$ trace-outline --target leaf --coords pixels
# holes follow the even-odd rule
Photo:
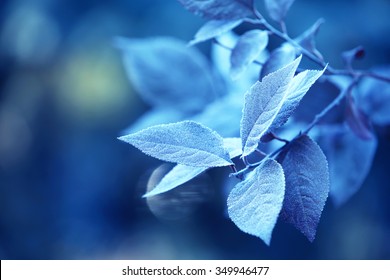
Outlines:
[[[353,132],[360,138],[364,140],[369,140],[374,138],[372,125],[367,117],[360,109],[355,103],[352,95],[348,94],[346,98],[346,117],[345,115],[346,122]]]
[[[171,190],[189,181],[204,172],[209,168],[207,167],[197,167],[178,164],[168,172],[154,188],[143,196],[144,198],[154,196]],[[229,153],[231,159],[240,155],[241,155],[241,142],[240,138],[223,138],[223,144],[225,148]]]
[[[182,122],[153,126],[135,133],[117,138],[136,147],[146,154],[161,160],[197,167],[214,167],[232,165],[228,152],[224,149],[222,137],[210,129],[198,123],[191,121],[184,121]]]
[[[233,29],[242,23],[243,20],[239,19],[240,20],[211,20],[205,23],[198,31],[195,35],[193,40],[189,42],[189,45],[194,45],[199,43],[219,36]]]
[[[189,181],[194,178],[208,169],[207,167],[199,167],[189,166],[178,164],[162,178],[160,182],[149,192],[143,195],[144,198],[154,196],[171,190]]]
[[[239,39],[237,43],[233,49],[230,59],[231,63],[231,75],[233,79],[237,79],[246,69],[260,54],[266,47],[268,43],[268,34],[266,31],[256,30],[251,30],[243,34]]]
[[[240,121],[242,115],[243,99],[241,93],[240,95],[236,94],[230,94],[221,98],[206,106],[202,112],[192,117],[191,119],[204,125],[214,130],[218,133],[224,137],[234,137],[239,135]]]
[[[277,160],[281,163],[285,173],[286,179],[286,189],[284,202],[280,217],[292,224],[306,236],[309,241],[313,242],[320,217],[329,193],[329,174],[327,161],[325,156],[318,145],[306,135],[302,135],[290,143],[285,150],[278,156]]]
[[[230,49],[227,49],[218,44],[212,44],[211,52],[211,56],[213,64],[218,72],[224,79],[226,83],[229,94],[238,95],[243,106],[243,101],[242,96],[243,92],[247,91],[259,78],[259,74],[261,67],[260,65],[253,63],[248,66],[244,74],[237,80],[233,81],[230,74],[230,70],[231,64],[230,65],[231,50],[236,44],[239,38],[237,35],[230,31],[217,38],[219,42]],[[266,50],[264,50],[257,59],[261,62],[268,58],[268,54]],[[242,106],[240,109],[240,119],[241,117]]]
[[[116,41],[117,46],[122,50],[123,54],[125,67],[132,85],[144,100],[144,101],[153,106],[164,107],[186,112],[195,112],[201,110],[204,106],[218,97],[220,88],[217,80],[216,80],[208,62],[204,56],[195,49],[187,47],[185,42],[167,37],[155,37],[157,38],[137,39],[125,39],[121,38]]]
[[[222,45],[214,43],[211,47],[211,58],[213,64],[217,70],[227,81],[231,81],[230,70],[230,61],[231,51],[237,42],[239,38],[234,32],[230,31],[225,33],[218,37],[218,42],[222,44]],[[222,46],[226,46],[226,48],[224,47]]]
[[[233,137],[231,138],[225,138],[223,139],[225,148],[229,153],[230,158],[232,159],[242,154],[241,143],[241,139],[237,137]]]
[[[187,114],[184,113],[177,110],[173,110],[168,108],[158,108],[158,107],[150,110],[145,113],[141,116],[133,123],[123,131],[123,134],[128,134],[136,132],[154,125],[164,124],[181,121],[187,117]]]
[[[229,20],[242,19],[253,15],[253,0],[189,0],[178,0],[185,8],[194,14],[208,19],[223,20]]]
[[[282,22],[287,14],[287,13],[294,1],[295,0],[265,0],[265,5],[269,15],[274,21],[278,22]]]
[[[246,233],[259,237],[268,245],[270,245],[271,237],[280,212],[282,208],[285,189],[285,180],[282,167],[276,161],[271,159],[265,160],[249,174],[246,179],[235,186],[230,193],[227,201],[228,207],[228,212],[229,216],[239,229]]]
[[[260,75],[260,80],[264,78],[267,75],[275,71],[280,69],[286,65],[292,62],[296,57],[296,49],[288,43],[284,43],[281,47],[274,49],[271,53],[271,54],[264,64],[261,70]]]
[[[321,25],[324,23],[324,19],[320,18],[307,30],[305,32],[295,39],[296,42],[304,48],[312,53],[316,56],[321,60],[323,60],[323,57],[319,51],[317,50],[315,41],[315,37],[317,34]]]
[[[339,125],[324,125],[316,127],[317,133],[316,138],[324,152],[329,162],[330,178],[331,185],[330,192],[330,196],[335,205],[339,207],[344,204],[359,190],[370,170],[373,162],[377,147],[377,140],[375,136],[369,140],[364,140],[356,136],[348,127]]]
[[[284,102],[280,111],[273,122],[268,132],[272,132],[286,123],[286,122],[296,109],[302,99],[308,91],[313,84],[321,77],[324,72],[326,67],[322,71],[312,70],[307,70],[300,73],[294,77],[291,81],[288,86],[287,93]]]
[[[243,156],[247,156],[256,149],[260,139],[268,130],[278,114],[283,104],[285,96],[287,92],[289,82],[291,81],[300,62],[301,56],[294,61],[283,68],[266,76],[261,82],[259,81],[255,83],[245,95],[245,100],[241,122],[241,131],[240,129],[243,149]]]
[[[362,80],[359,84],[358,89],[357,100],[357,104],[363,111],[371,120],[374,124],[379,125],[386,125],[390,124],[390,84],[384,81],[380,81],[376,79],[367,78]],[[373,69],[372,72],[378,75],[385,77],[390,77],[390,69],[389,65]]]

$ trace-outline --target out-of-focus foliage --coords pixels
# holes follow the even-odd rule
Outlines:
[[[390,123],[390,90],[386,83],[381,81],[378,81],[370,79],[366,79],[360,86],[358,90],[359,92],[357,96],[359,104],[366,114],[370,115],[374,123],[381,126],[386,125]],[[389,76],[390,72],[386,66],[386,68],[376,69],[373,71],[376,73],[381,73]]]
[[[148,39],[126,39],[120,38],[116,40],[116,44],[123,52],[126,69],[133,86],[145,101],[152,106],[169,108],[188,113],[198,112],[207,104],[213,101],[221,94],[222,85],[218,85],[218,81],[205,57],[194,48],[187,48],[185,43],[172,38],[153,37]],[[168,67],[173,64],[175,67]]]
[[[231,74],[234,79],[243,74],[248,66],[256,60],[268,44],[268,32],[254,29],[245,33],[240,37],[232,51],[230,62],[231,62]]]
[[[215,0],[211,1],[195,0],[178,0],[185,8],[197,15],[206,18],[217,20],[221,20],[228,19],[228,20],[241,19],[249,16],[253,14],[251,7],[252,7],[254,0]]]
[[[241,24],[244,21],[241,19],[239,20],[211,20],[207,22],[199,29],[195,35],[193,40],[191,40],[189,44],[192,45],[218,37],[231,30]]]
[[[150,106],[135,94],[136,87],[126,77],[119,51],[112,45],[116,37],[146,38],[152,36],[173,36],[188,43],[205,20],[193,17],[174,0],[114,1],[87,1],[5,0],[0,2],[0,227],[0,259],[213,259],[311,259],[377,259],[390,257],[388,238],[390,230],[389,220],[388,187],[389,129],[379,117],[374,123],[378,144],[371,171],[360,190],[337,211],[331,205],[325,207],[314,243],[310,245],[299,233],[282,224],[276,224],[271,249],[260,243],[258,239],[244,234],[230,221],[224,218],[225,201],[220,196],[238,181],[230,177],[224,187],[226,171],[221,169],[206,171],[180,187],[163,194],[145,199],[142,195],[151,190],[170,169],[117,141],[118,132],[139,121],[132,132],[159,123],[175,122],[185,118],[185,113],[157,107],[147,125],[139,120]],[[364,45],[366,58],[354,63],[356,69],[389,64],[389,41],[388,2],[361,0],[352,5],[350,1],[316,1],[300,0],[295,2],[285,19],[291,35],[298,36],[321,16],[326,20],[316,38],[316,46],[334,67],[343,66],[343,61],[339,54],[358,45]],[[241,79],[231,84],[228,59],[219,59],[226,54],[224,48],[206,43],[198,46],[208,60],[223,68],[225,82],[229,85],[224,93],[229,105],[219,100],[205,105],[207,116],[195,114],[191,118],[212,128],[223,136],[238,136],[243,101],[240,97],[258,77],[258,65],[251,65]],[[314,85],[305,96],[290,122],[308,120],[335,95],[335,88],[328,83],[326,87]],[[356,92],[353,99],[364,113],[375,112],[375,103],[364,103],[365,97]],[[344,103],[329,119],[336,122],[344,113]],[[376,87],[375,81],[367,79],[358,87]],[[233,29],[238,36],[248,30],[245,24]],[[270,40],[271,51],[278,41]],[[214,127],[202,121],[212,119]],[[262,52],[259,59],[262,63],[266,58]]]

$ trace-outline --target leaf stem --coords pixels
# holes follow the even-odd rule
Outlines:
[[[233,173],[237,173],[237,170],[234,164],[229,166],[233,172]]]
[[[266,156],[268,155],[266,153],[257,148],[255,151],[257,153],[261,156],[267,157]]]
[[[290,143],[289,142],[289,141],[278,136],[272,132],[270,134],[273,138],[274,139],[279,140],[277,141],[284,142],[286,144]]]
[[[265,154],[265,153],[261,151],[262,154],[266,156],[265,157],[259,161],[254,163],[248,163],[245,168],[242,169],[237,172],[233,173],[232,173],[228,176],[234,176],[239,179],[242,180],[244,175],[252,168],[254,168],[258,166],[266,159],[271,158],[275,158],[284,148],[290,144],[290,142],[287,143],[270,154]]]
[[[246,166],[246,167],[240,170],[230,174],[229,176],[232,177],[230,176],[234,176],[240,180],[243,180],[243,177],[246,172],[250,169],[250,166]]]

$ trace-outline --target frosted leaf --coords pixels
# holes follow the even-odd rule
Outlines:
[[[232,165],[229,155],[223,145],[223,141],[222,137],[210,129],[198,123],[191,121],[184,121],[182,122],[153,126],[135,133],[120,137],[118,139],[131,144],[146,154],[161,160],[192,166],[201,167],[212,167]]]
[[[263,162],[250,173],[245,180],[237,184],[230,193],[227,201],[229,218],[244,232],[259,237],[268,245],[270,245],[271,237],[280,212],[282,208],[285,189],[285,180],[283,170],[279,163],[272,159],[268,159]]]

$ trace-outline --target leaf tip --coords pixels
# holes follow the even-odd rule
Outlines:
[[[316,231],[313,231],[315,232],[308,234],[310,233],[305,234],[305,236],[308,240],[309,242],[313,243],[315,239],[316,235]]]
[[[142,198],[144,198],[145,199],[156,195],[157,194],[153,193],[153,190],[148,192],[143,195],[142,194]]]
[[[193,39],[186,44],[186,47],[191,47],[199,43],[197,39],[195,38]]]
[[[269,236],[263,237],[265,236],[261,237],[259,238],[262,239],[265,244],[269,247],[271,242],[271,235]]]

